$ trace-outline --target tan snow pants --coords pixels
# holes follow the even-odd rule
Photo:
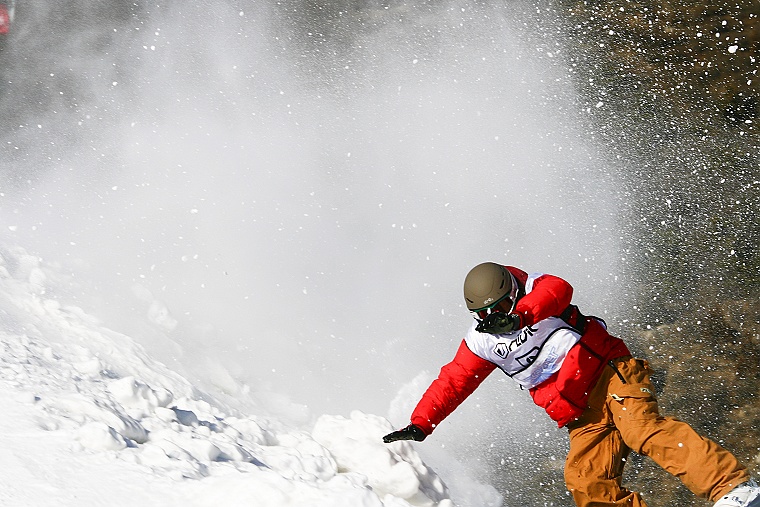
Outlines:
[[[661,467],[679,478],[695,495],[715,501],[730,490],[749,479],[749,474],[737,461],[733,455],[715,443],[698,435],[688,424],[673,418],[661,416],[650,380],[651,369],[645,361],[625,357],[612,361],[624,382],[612,367],[608,365],[590,395],[587,409],[578,420],[569,424],[570,448],[565,467],[566,484],[579,507],[603,507],[610,506],[647,507],[640,494],[624,489],[621,484],[625,459],[631,450],[651,458]]]

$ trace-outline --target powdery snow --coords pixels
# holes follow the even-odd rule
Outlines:
[[[187,380],[151,358],[131,337],[110,330],[78,307],[61,304],[53,295],[72,281],[55,267],[17,248],[0,249],[0,348],[0,402],[4,411],[0,421],[0,505],[7,506],[181,506],[234,505],[336,507],[454,507],[449,491],[437,473],[424,463],[411,443],[382,444],[380,437],[394,428],[386,418],[354,411],[347,416],[321,415],[308,432],[266,415],[241,413],[197,389]],[[501,498],[490,488],[488,492],[480,505],[501,505]]]

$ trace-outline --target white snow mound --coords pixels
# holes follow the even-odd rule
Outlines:
[[[7,506],[101,506],[105,497],[111,507],[140,505],[185,506],[226,505],[337,507],[453,507],[447,489],[435,472],[425,465],[410,443],[382,444],[382,435],[394,429],[386,419],[356,411],[348,417],[321,415],[311,433],[293,428],[276,419],[226,408],[198,390],[184,378],[154,360],[130,337],[110,330],[80,308],[64,304],[52,296],[72,281],[48,264],[18,248],[0,249],[0,402],[5,410],[0,422],[0,464],[4,471],[0,492],[0,504]]]

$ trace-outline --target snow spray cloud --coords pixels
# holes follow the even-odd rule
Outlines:
[[[596,156],[573,122],[571,91],[559,64],[563,52],[530,29],[521,29],[516,8],[463,4],[324,13],[303,11],[284,4],[267,12],[261,3],[178,2],[156,10],[125,11],[113,19],[104,14],[86,27],[64,26],[41,63],[7,66],[2,110],[15,120],[3,122],[3,239],[68,267],[74,277],[89,288],[66,295],[119,330],[128,332],[164,361],[183,366],[185,375],[241,398],[246,391],[281,393],[319,413],[344,413],[353,408],[383,414],[399,389],[422,371],[434,372],[451,357],[470,318],[461,303],[461,282],[470,266],[489,259],[566,276],[598,314],[610,292],[616,245],[606,177]],[[50,36],[39,32],[25,40]]]

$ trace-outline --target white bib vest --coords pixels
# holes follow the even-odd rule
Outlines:
[[[476,355],[495,364],[524,387],[529,389],[542,383],[559,370],[568,352],[580,339],[580,334],[560,318],[550,317],[535,324],[510,333],[495,335],[475,331],[477,323],[473,324],[464,338],[468,348]]]

